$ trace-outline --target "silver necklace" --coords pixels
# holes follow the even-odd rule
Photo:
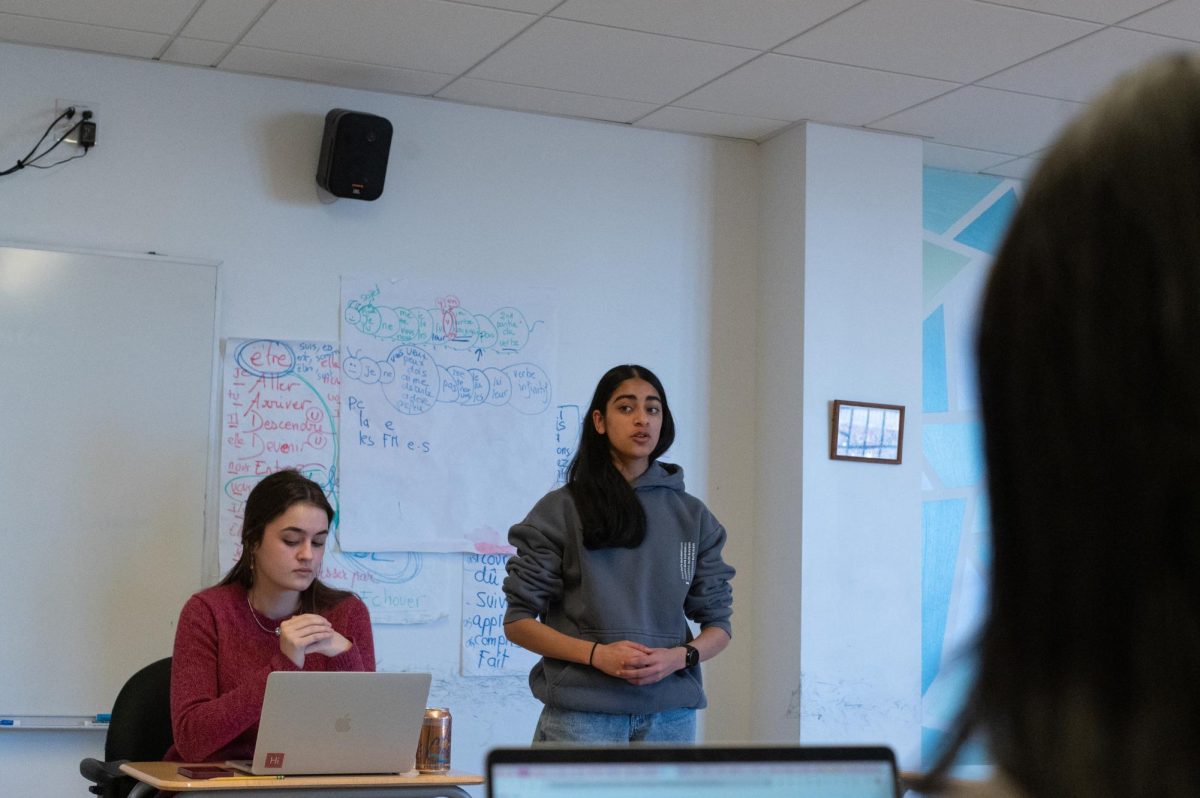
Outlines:
[[[262,624],[259,620],[258,615],[254,609],[250,599],[250,595],[248,591],[247,596],[247,605],[256,624],[265,632],[272,633],[278,638],[281,634],[281,628],[277,625],[273,630]]]

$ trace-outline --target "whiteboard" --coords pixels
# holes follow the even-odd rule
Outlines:
[[[0,416],[0,503],[4,543],[0,563],[0,601],[4,614],[4,642],[0,665],[0,715],[91,715],[109,710],[119,688],[137,668],[171,653],[178,610],[200,586],[215,358],[217,271],[215,264],[178,261],[155,256],[41,249],[0,243]]]

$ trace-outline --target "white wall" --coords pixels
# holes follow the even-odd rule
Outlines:
[[[0,169],[20,158],[52,118],[55,98],[86,100],[98,107],[99,144],[85,159],[48,171],[27,170],[0,180],[0,239],[221,260],[221,337],[336,338],[339,274],[410,274],[550,287],[562,298],[560,398],[586,403],[598,374],[618,360],[654,366],[667,385],[680,432],[672,457],[686,466],[690,490],[704,498],[731,531],[728,559],[737,566],[733,646],[704,669],[714,710],[704,717],[708,740],[884,740],[906,757],[918,734],[919,652],[920,144],[914,140],[808,124],[762,147],[198,69],[0,44]],[[532,702],[521,678],[457,681],[458,618],[443,624],[379,628],[380,652],[390,660],[434,671],[456,712],[455,766],[477,770],[484,745],[528,740]],[[324,113],[337,106],[388,116],[396,127],[385,195],[377,202],[319,203],[313,179]],[[0,739],[0,792],[82,793],[76,761],[102,750],[98,733],[7,732]],[[895,467],[827,461],[828,402],[838,397],[908,405],[905,465]],[[47,663],[65,674],[87,663]],[[0,591],[19,589],[19,581],[4,579]]]
[[[769,141],[763,148],[763,216],[759,367],[761,453],[755,606],[772,608],[771,618],[755,628],[764,659],[754,674],[767,692],[756,697],[770,738],[808,743],[884,742],[893,746],[906,764],[918,761],[920,719],[920,467],[921,145],[914,139],[808,124]],[[899,466],[829,460],[830,404],[836,398],[906,405],[905,458]],[[779,621],[799,617],[799,624]]]
[[[905,762],[917,762],[920,740],[920,617],[921,523],[920,485],[921,319],[921,143],[914,139],[810,126],[808,140],[805,297],[804,496],[801,619],[801,742],[888,742]],[[829,403],[835,397],[906,405],[905,456],[899,466],[829,460],[828,456]]]
[[[600,373],[615,362],[642,362],[658,371],[669,391],[680,434],[671,456],[687,468],[689,489],[704,498],[731,531],[728,558],[738,567],[734,646],[706,670],[717,712],[707,713],[705,728],[711,739],[751,739],[751,685],[742,677],[755,649],[750,600],[754,585],[755,362],[757,231],[757,154],[754,145],[447,104],[442,102],[0,43],[0,162],[5,168],[26,152],[52,118],[56,97],[86,101],[98,108],[98,145],[86,158],[48,171],[28,169],[0,180],[0,239],[122,251],[152,251],[221,261],[220,337],[336,338],[339,274],[423,275],[467,282],[508,281],[554,289],[560,299],[560,400],[586,402]],[[536,707],[520,677],[464,681],[457,677],[458,617],[443,623],[377,629],[377,644],[388,663],[432,670],[456,716],[455,766],[478,771],[487,744],[527,742]],[[320,203],[313,180],[325,111],[343,106],[388,117],[396,127],[385,193],[379,201]],[[66,795],[83,792],[76,761],[102,752],[98,733],[6,732],[0,740],[0,793]],[[85,663],[46,663],[68,676]],[[5,578],[0,591],[20,590],[19,580]],[[200,574],[180,574],[200,589]]]
[[[758,498],[753,605],[760,610],[754,614],[754,637],[762,646],[750,676],[757,686],[754,698],[755,712],[763,738],[778,743],[793,743],[799,739],[800,609],[801,518],[803,508],[802,423],[804,320],[806,124],[771,139],[761,150],[762,210],[757,359],[759,398],[757,444],[761,458],[757,461]]]

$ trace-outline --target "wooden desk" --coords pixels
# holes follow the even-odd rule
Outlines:
[[[951,777],[946,777],[944,781],[944,790],[936,794],[945,798],[994,798],[998,795],[1007,795],[1005,791],[996,792],[996,787],[992,782]],[[935,794],[918,792],[912,788],[912,784],[924,774],[914,771],[903,771],[899,774],[902,796],[922,796]]]
[[[481,776],[453,771],[447,774],[393,775],[299,776],[238,776],[201,780],[190,780],[179,775],[177,769],[183,763],[167,762],[132,762],[121,765],[122,772],[140,781],[129,797],[153,796],[158,789],[182,793],[199,798],[246,798],[249,792],[263,791],[260,798],[317,798],[321,796],[346,796],[350,798],[471,798],[459,785],[479,785],[484,781]]]

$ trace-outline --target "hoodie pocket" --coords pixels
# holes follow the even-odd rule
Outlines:
[[[697,668],[686,668],[667,675],[660,681],[650,685],[634,685],[622,679],[610,676],[595,668],[559,660],[545,660],[545,703],[557,707],[576,710],[634,714],[656,712],[681,708],[699,708],[707,705]]]

